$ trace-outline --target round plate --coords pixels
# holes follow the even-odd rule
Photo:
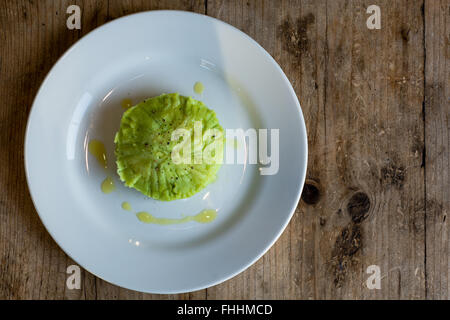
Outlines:
[[[36,96],[28,121],[25,145],[25,162],[27,179],[32,198],[42,221],[51,235],[63,250],[86,270],[107,281],[126,288],[150,293],[178,293],[202,289],[227,280],[250,266],[270,248],[287,225],[298,203],[305,177],[307,160],[307,140],[304,120],[295,92],[281,69],[269,54],[253,40],[232,26],[204,15],[175,11],[154,11],[135,14],[112,21],[85,36],[66,52],[49,73]],[[122,185],[116,174],[113,139],[123,112],[121,101],[126,98],[136,103],[148,97],[173,92],[199,99],[215,112],[224,129],[279,129],[279,171],[273,175],[260,175],[261,165],[238,161],[223,165],[215,182],[191,198],[169,202],[156,201]],[[154,225],[141,223],[134,214],[144,210],[158,217],[177,218],[198,213],[204,209],[217,209],[217,219],[207,224],[192,222],[176,225]],[[107,149],[108,169],[104,170],[87,150],[91,139],[101,140]],[[103,194],[99,185],[108,175],[114,179],[117,189],[111,194]],[[193,86],[199,80],[206,88],[201,95],[194,93]],[[234,146],[236,153],[248,151],[248,141]],[[120,208],[123,201],[129,202],[133,210],[129,212]]]

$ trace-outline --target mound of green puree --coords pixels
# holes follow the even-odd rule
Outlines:
[[[214,141],[215,136],[205,136],[205,131],[209,129],[218,129],[223,135],[223,129],[220,125],[214,111],[206,107],[203,103],[192,98],[173,93],[148,99],[128,109],[122,116],[120,128],[115,137],[115,151],[118,174],[126,186],[133,188],[154,199],[168,201],[190,197],[201,190],[216,179],[217,172],[221,166],[221,162],[214,162],[195,164],[192,157],[191,163],[174,163],[172,159],[172,150],[179,142],[181,138],[176,141],[172,141],[172,133],[175,129],[182,128],[188,130],[191,135],[191,145],[194,146],[194,123],[200,120],[202,124],[202,140],[201,151]],[[218,157],[223,159],[223,148]]]

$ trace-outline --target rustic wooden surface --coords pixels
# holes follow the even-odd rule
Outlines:
[[[5,0],[0,5],[0,299],[259,299],[450,299],[450,250],[449,241],[450,184],[449,115],[450,0],[397,1],[381,0],[230,1],[208,0],[175,1],[63,0]],[[176,9],[193,11],[219,18],[237,27],[258,41],[279,63],[292,83],[301,103],[308,130],[309,148],[308,181],[296,212],[286,230],[271,250],[253,266],[238,276],[222,284],[196,292],[178,295],[154,295],[138,293],[109,284],[83,270],[81,290],[66,289],[66,267],[75,263],[63,253],[45,230],[36,213],[28,193],[23,166],[23,142],[28,113],[40,83],[61,54],[86,33],[110,20],[135,12],[155,9]],[[66,29],[66,8],[73,3],[82,8],[82,30]],[[373,3],[381,7],[381,30],[370,30],[366,27],[367,7]],[[366,267],[378,264],[382,273],[381,289],[368,290]]]

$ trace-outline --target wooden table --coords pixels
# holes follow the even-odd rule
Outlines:
[[[0,8],[0,299],[147,299],[152,298],[185,299],[379,299],[450,299],[450,245],[449,148],[450,0],[405,1],[401,0],[240,1],[188,0],[184,1],[60,0],[4,0]],[[155,9],[177,9],[199,12],[226,21],[253,37],[276,59],[292,83],[300,100],[308,129],[309,153],[307,184],[293,218],[282,236],[268,253],[245,272],[222,284],[198,292],[176,295],[149,295],[122,289],[82,271],[82,289],[68,290],[66,268],[74,262],[57,246],[39,220],[29,195],[24,172],[23,141],[29,110],[40,83],[61,54],[85,34],[106,22],[134,12]],[[66,8],[72,4],[79,5],[82,11],[81,30],[68,30]],[[366,21],[370,15],[365,11],[373,3],[381,8],[381,29],[368,29]],[[381,289],[369,289],[367,268],[373,264],[379,267]]]

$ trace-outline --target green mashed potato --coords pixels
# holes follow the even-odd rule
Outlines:
[[[186,198],[194,195],[216,179],[216,175],[221,165],[223,158],[223,139],[218,146],[222,146],[219,150],[214,143],[223,138],[223,129],[220,125],[214,111],[206,107],[203,103],[192,98],[173,93],[148,99],[130,108],[123,114],[119,130],[115,137],[115,151],[118,174],[126,186],[133,188],[152,198],[167,201]],[[199,162],[198,151],[210,150],[213,160]],[[182,129],[190,133],[190,139],[185,136],[172,136],[175,129]],[[189,157],[184,154],[186,142],[191,144],[191,153]],[[184,161],[174,160],[173,153],[174,147]],[[198,138],[201,134],[201,141],[194,140],[194,136]]]

